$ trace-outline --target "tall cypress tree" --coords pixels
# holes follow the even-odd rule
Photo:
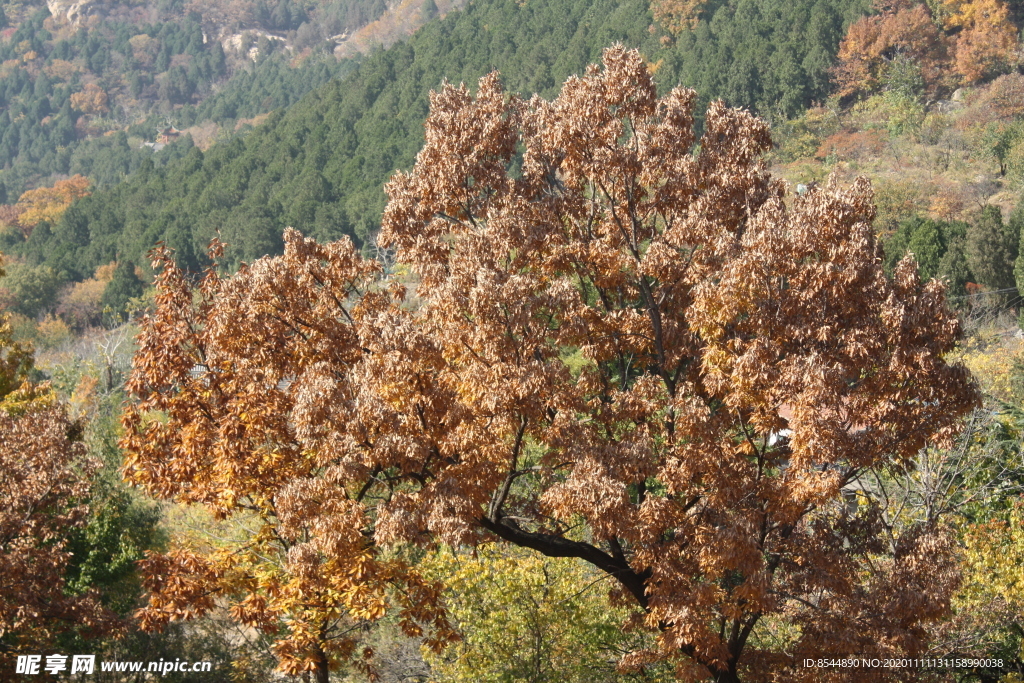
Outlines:
[[[1000,210],[997,206],[991,205],[985,207],[979,219],[968,227],[966,239],[967,262],[978,283],[995,290],[1007,289],[1016,287],[1016,280],[1014,276],[1014,262],[1017,255],[1019,238],[1015,239],[1004,226]]]
[[[1019,246],[1021,239],[1024,239],[1024,192],[1019,198],[1016,205],[1008,220],[1007,227],[1007,231],[1011,236],[1017,240],[1018,248],[1018,254],[1015,260],[1015,280],[1018,291],[1024,291],[1024,254],[1020,253]]]

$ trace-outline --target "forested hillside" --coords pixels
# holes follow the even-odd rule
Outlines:
[[[186,17],[182,22],[162,22],[135,27],[125,22],[102,22],[89,30],[55,26],[45,7],[36,12],[0,44],[3,76],[0,80],[0,172],[0,191],[12,203],[30,183],[55,173],[69,173],[75,148],[81,139],[120,129],[127,123],[144,120],[149,106],[173,106],[187,101],[226,73],[226,58],[219,42],[206,43],[198,17]],[[124,89],[123,97],[113,97],[115,89]],[[163,74],[154,80],[153,73]]]
[[[369,58],[352,76],[322,88],[282,114],[278,113],[248,135],[202,153],[194,149],[181,161],[161,169],[143,168],[121,185],[78,202],[56,226],[39,228],[24,244],[8,241],[5,248],[77,280],[90,276],[98,266],[121,257],[143,265],[145,252],[159,239],[175,248],[181,263],[196,269],[202,262],[206,244],[219,230],[233,263],[280,250],[283,227],[290,225],[325,240],[349,234],[362,244],[376,231],[383,202],[382,185],[395,169],[409,167],[420,146],[428,92],[446,80],[471,83],[492,69],[500,70],[507,88],[515,92],[549,94],[558,83],[596,59],[603,48],[617,41],[642,49],[662,87],[679,82],[699,87],[703,103],[717,97],[769,113],[791,114],[828,94],[828,70],[847,22],[867,9],[863,0],[820,0],[796,3],[747,0],[722,4],[709,21],[676,37],[654,25],[649,7],[640,0],[514,2],[510,0],[476,0],[465,9],[424,27],[412,39]],[[218,107],[235,107],[230,114],[254,113],[217,97],[208,102],[215,119]]]
[[[299,3],[285,0],[279,2],[191,3],[171,2],[152,7],[102,0],[80,5],[61,1],[43,3],[10,3],[11,17],[0,10],[0,166],[0,202],[13,203],[23,191],[45,183],[51,178],[75,173],[74,153],[84,141],[117,132],[127,132],[134,148],[157,137],[157,129],[172,123],[183,127],[206,121],[232,126],[236,117],[253,117],[293,103],[305,93],[350,70],[351,60],[336,60],[330,52],[339,37],[378,17],[385,9],[382,0]],[[195,108],[213,95],[219,95],[207,107]]]
[[[354,60],[337,60],[328,52],[314,52],[304,57],[299,63],[288,53],[276,52],[256,59],[251,68],[239,70],[216,90],[198,103],[183,107],[174,114],[175,121],[180,128],[211,122],[218,124],[232,124],[238,119],[251,119],[278,109],[283,109],[297,102],[307,93],[325,85],[331,80],[343,77],[356,67]]]

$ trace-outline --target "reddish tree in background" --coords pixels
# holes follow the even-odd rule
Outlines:
[[[70,100],[72,107],[81,112],[88,115],[100,115],[108,112],[108,95],[101,87],[95,84],[90,83],[85,85],[81,91],[74,93],[70,96]]]
[[[287,573],[332,581],[350,565],[351,592],[383,598],[390,546],[503,540],[554,557],[581,558],[617,580],[612,600],[637,607],[632,625],[658,632],[658,648],[626,656],[626,669],[672,659],[681,680],[761,680],[788,669],[790,677],[821,680],[820,671],[795,668],[795,656],[912,655],[924,650],[927,623],[946,614],[957,576],[947,531],[932,524],[890,529],[874,504],[848,506],[841,492],[866,469],[904,467],[926,442],[946,443],[978,398],[965,370],[944,361],[960,334],[939,282],[920,283],[911,259],[886,278],[873,232],[871,192],[864,180],[843,191],[833,183],[790,201],[761,158],[771,145],[767,124],[747,113],[712,104],[699,141],[693,136],[693,91],[678,88],[659,99],[640,54],[615,46],[583,78],[571,78],[554,101],[507,96],[494,73],[481,80],[477,94],[448,85],[432,96],[424,146],[413,170],[391,180],[381,239],[418,277],[415,300],[396,282],[375,282],[375,268],[345,242],[321,247],[289,230],[284,256],[260,260],[226,281],[210,274],[195,294],[164,255],[157,314],[145,322],[129,390],[142,400],[125,417],[128,476],[157,494],[207,505],[220,514],[258,514],[285,551]],[[156,598],[197,610],[218,577],[201,574]],[[405,623],[443,623],[430,593],[405,606]],[[790,641],[774,643],[758,634],[771,622],[792,626]],[[266,605],[260,585],[239,583],[243,606]]]
[[[874,6],[878,14],[861,18],[850,26],[840,45],[834,75],[838,94],[842,96],[875,92],[882,87],[891,64],[898,59],[908,60],[919,67],[926,88],[933,96],[941,87],[951,87],[961,82],[971,83],[1009,71],[1019,62],[1017,28],[1011,21],[1008,6],[1001,0],[943,0],[927,5],[906,0],[876,0]]]
[[[890,3],[881,0],[874,5],[880,14],[863,17],[851,25],[840,44],[834,74],[838,94],[843,97],[863,92],[873,92],[881,87],[887,68],[894,58],[899,57],[911,60],[921,68],[921,74],[927,87],[932,90],[941,85],[947,70],[948,51],[947,40],[936,26],[926,6],[902,0]]]
[[[84,446],[76,438],[81,429],[70,421],[47,387],[24,382],[31,364],[31,352],[12,342],[9,324],[4,319],[0,325],[0,498],[4,503],[0,511],[0,628],[0,656],[25,649],[38,652],[63,631],[76,630],[97,635],[118,626],[114,615],[101,606],[95,592],[72,596],[65,592],[65,573],[70,556],[65,548],[70,530],[85,525],[89,479],[99,463],[86,458]]]

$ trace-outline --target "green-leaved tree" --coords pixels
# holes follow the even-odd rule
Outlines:
[[[997,206],[991,205],[985,207],[978,219],[967,228],[966,249],[967,262],[977,282],[993,290],[1002,290],[1016,288],[1014,266],[1018,253],[1019,235],[1013,235],[1003,222],[1000,210]]]
[[[131,299],[141,296],[144,289],[144,283],[135,272],[134,265],[125,259],[118,263],[111,280],[105,288],[101,302],[105,311],[109,309],[109,313],[105,314],[115,317],[126,313],[126,307]]]

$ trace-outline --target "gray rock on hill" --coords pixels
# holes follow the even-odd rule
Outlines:
[[[90,15],[98,13],[103,6],[102,0],[47,0],[47,4],[50,14],[54,17],[64,19],[72,23],[77,23],[84,18]]]

